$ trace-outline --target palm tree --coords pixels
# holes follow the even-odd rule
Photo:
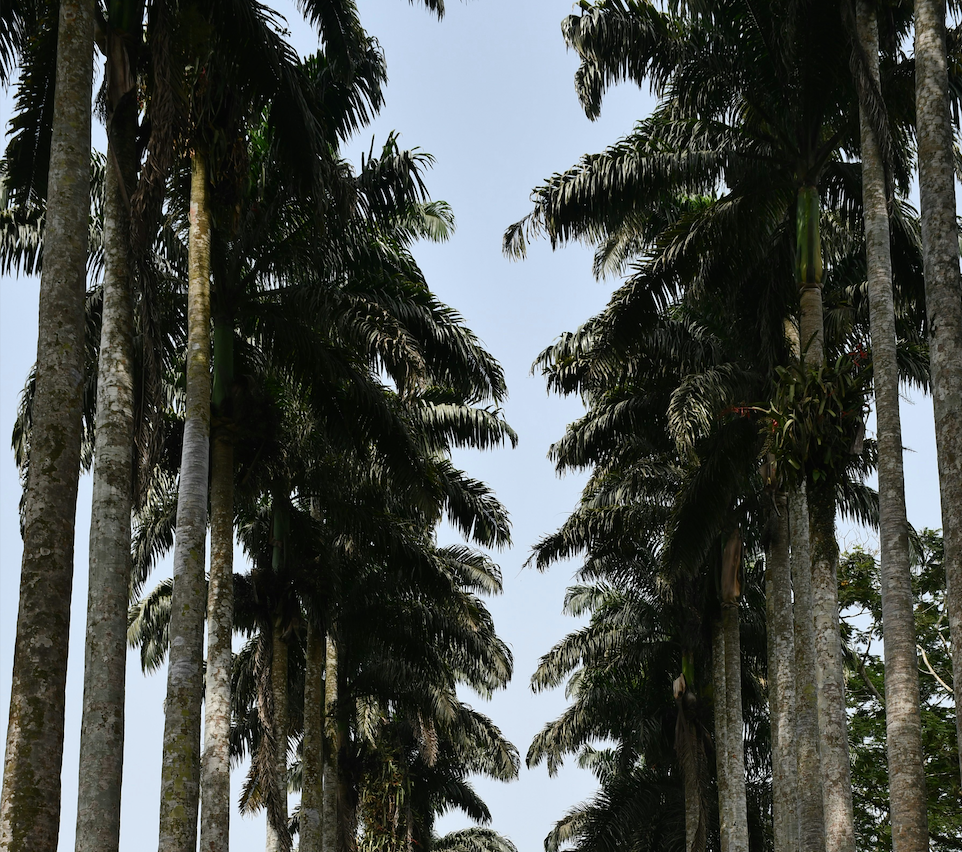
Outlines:
[[[649,617],[654,636],[678,630],[682,654],[677,666],[675,744],[685,786],[687,848],[703,848],[706,839],[697,768],[704,763],[692,734],[702,725],[690,712],[714,672],[717,681],[714,691],[718,785],[726,846],[736,826],[746,827],[739,672],[737,594],[730,591],[712,643],[707,634],[708,613],[697,624],[690,613],[705,608],[705,590],[694,591],[719,572],[721,542],[741,540],[729,534],[733,500],[741,500],[737,484],[753,477],[760,439],[749,419],[722,416],[722,425],[713,430],[711,424],[729,400],[762,393],[767,381],[764,368],[754,373],[743,364],[759,365],[757,343],[729,339],[731,327],[742,327],[716,298],[690,295],[661,316],[646,320],[646,277],[653,269],[646,264],[613,298],[607,310],[543,355],[551,385],[565,392],[580,391],[590,411],[553,450],[560,465],[592,466],[593,474],[580,508],[557,536],[538,545],[538,563],[585,548],[589,554],[585,571],[613,571],[619,586],[628,571],[642,574],[649,569],[630,548],[632,538],[644,543],[634,547],[664,554],[654,579],[646,582],[673,588],[663,605],[669,613],[652,614],[651,603],[634,616],[642,623]],[[596,639],[597,647],[611,666],[621,656],[611,638]],[[695,669],[713,645],[713,665]],[[639,670],[630,653],[622,664],[628,672]],[[590,721],[596,712],[584,708],[578,715]],[[730,841],[740,847],[748,844],[745,834]],[[740,348],[752,351],[742,363]]]
[[[944,540],[948,611],[953,648],[962,648],[962,474],[959,461],[962,456],[962,308],[953,160],[953,138],[949,108],[946,51],[946,5],[938,0],[917,0],[915,7],[915,69],[919,182],[927,310],[930,333],[930,355]],[[953,656],[953,672],[957,707],[962,677],[962,652]],[[960,766],[962,772],[962,716],[957,716]]]
[[[886,670],[886,715],[893,841],[895,851],[925,852],[928,843],[918,670],[909,551],[909,532],[905,502],[901,429],[899,413],[899,379],[888,208],[889,194],[881,134],[887,131],[886,117],[871,109],[873,104],[884,104],[880,89],[878,28],[875,9],[865,0],[858,0],[855,12],[857,61],[865,57],[867,84],[860,87],[861,153],[874,392],[876,400],[882,589]]]
[[[525,231],[545,229],[555,242],[579,237],[600,242],[596,268],[615,268],[639,246],[639,204],[656,208],[672,186],[693,194],[722,182],[730,189],[709,225],[729,228],[729,243],[790,227],[798,234],[793,247],[800,304],[801,352],[809,366],[823,361],[822,274],[819,196],[845,198],[846,167],[838,162],[838,147],[855,147],[847,124],[827,118],[852,114],[854,103],[848,71],[837,59],[844,54],[841,42],[824,54],[826,30],[812,22],[836,10],[812,4],[794,8],[766,6],[685,9],[675,17],[642,3],[601,2],[566,20],[564,34],[583,59],[576,81],[589,118],[596,115],[606,86],[622,78],[654,84],[662,99],[658,112],[623,142],[536,190],[536,212],[508,231],[505,244],[522,251]],[[809,796],[828,778],[829,821],[838,828],[832,841],[848,849],[853,841],[847,785],[841,670],[834,613],[834,524],[835,482],[808,483],[818,619],[819,650],[801,669],[820,671],[821,712],[821,773],[809,761],[801,789]],[[677,286],[669,277],[651,276],[655,294]],[[734,223],[758,215],[758,225],[735,236]],[[799,715],[817,690],[803,689]],[[760,218],[772,216],[782,224],[760,227]],[[795,597],[805,626],[806,599]],[[800,829],[810,837],[811,822],[807,819]],[[810,645],[804,636],[797,649],[803,653]],[[815,753],[812,740],[805,754]],[[747,246],[738,260],[744,264]]]
[[[21,590],[0,812],[0,843],[12,850],[36,848],[56,849],[58,833],[70,595],[73,569],[73,532],[79,470],[83,379],[84,295],[89,197],[90,107],[92,82],[93,4],[87,0],[69,0],[60,4],[57,34],[57,84],[53,107],[50,165],[47,181],[47,245],[50,252],[42,274],[36,402],[33,418],[32,446],[35,461],[25,488]],[[7,40],[9,19],[3,16],[4,44]]]
[[[137,176],[137,59],[141,38],[143,7],[115,2],[110,5],[106,49],[107,60],[108,142],[104,211],[105,268],[100,357],[97,372],[97,415],[91,519],[87,621],[84,674],[84,707],[81,721],[76,851],[119,848],[125,705],[126,629],[130,567],[131,510],[133,503],[135,418],[133,261],[129,241],[130,220],[129,199]]]
[[[173,636],[166,706],[160,820],[161,849],[192,849],[196,841],[200,764],[200,714],[201,710],[205,584],[204,579],[211,394],[210,279],[211,187],[217,188],[221,205],[229,205],[242,174],[237,158],[244,159],[240,133],[244,114],[256,114],[274,96],[291,108],[285,122],[307,128],[307,135],[298,144],[308,143],[307,170],[317,178],[319,141],[314,120],[306,109],[292,52],[275,30],[264,8],[251,9],[242,3],[236,14],[219,4],[216,9],[192,7],[190,12],[203,18],[226,13],[226,28],[190,28],[192,42],[181,46],[194,68],[190,167],[189,266],[186,414],[178,500],[171,630]],[[211,32],[238,37],[215,42],[221,49],[216,51]],[[227,138],[226,150],[212,143],[219,131]],[[230,79],[238,87],[228,93],[225,80]]]

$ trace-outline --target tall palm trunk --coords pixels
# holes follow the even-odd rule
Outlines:
[[[848,745],[842,652],[839,626],[837,577],[839,556],[835,525],[836,503],[834,482],[823,479],[816,486],[809,483],[809,505],[812,555],[812,576],[820,766],[825,828],[825,847],[828,852],[855,852],[854,818]]]
[[[287,776],[288,716],[288,646],[283,634],[283,625],[280,618],[275,618],[272,631],[271,682],[273,697],[274,750],[273,779],[276,795],[275,806],[269,809],[267,825],[267,852],[288,852],[291,848],[291,839],[287,824],[288,819]]]
[[[793,852],[797,847],[797,814],[798,800],[796,744],[795,653],[789,538],[788,500],[783,492],[775,495],[770,540],[766,548],[766,570],[765,574],[768,672],[772,746],[774,852]]]
[[[268,740],[273,743],[269,767],[264,767],[270,774],[267,795],[267,852],[288,852],[291,848],[291,838],[288,828],[287,748],[288,744],[288,648],[283,617],[279,611],[273,616],[270,626],[270,695],[271,711],[263,715],[271,734]],[[277,585],[284,575],[291,520],[288,500],[289,488],[278,489],[272,502],[272,580]]]
[[[325,686],[325,698],[331,756],[325,765],[324,782],[324,852],[356,852],[357,803],[348,769],[344,760],[349,745],[350,709],[344,695],[344,672],[341,663],[342,647],[333,630],[328,633]]]
[[[89,199],[91,102],[93,38],[93,3],[89,0],[64,0],[60,3],[56,79],[46,215],[44,265],[41,279],[36,389],[31,439],[31,460],[23,508],[23,549],[18,616],[0,808],[0,846],[5,850],[56,850],[59,829],[60,795],[75,514],[79,473],[83,374],[84,297]]]
[[[704,852],[706,845],[706,823],[702,792],[705,758],[701,735],[697,723],[697,696],[695,692],[694,657],[690,651],[684,651],[682,659],[682,674],[673,682],[673,691],[676,704],[675,750],[681,767],[684,792],[686,845],[686,852]]]
[[[854,852],[854,818],[851,788],[851,774],[846,731],[845,701],[837,600],[837,578],[838,550],[835,538],[835,489],[823,477],[818,485],[808,481],[812,584],[812,606],[815,635],[815,656],[820,760],[826,852]],[[803,186],[798,192],[796,276],[801,293],[800,328],[803,360],[806,366],[817,366],[825,360],[821,293],[822,269],[819,220],[820,210],[816,186]]]
[[[200,852],[227,852],[229,844],[230,810],[230,775],[229,752],[233,616],[234,470],[230,403],[233,378],[233,323],[219,319],[214,330],[214,369],[212,403],[215,426],[211,456],[210,506],[211,512],[211,560],[207,602],[207,661],[205,677],[204,738],[201,772]]]
[[[726,746],[726,758],[731,820],[730,852],[748,852],[748,841],[746,783],[744,756],[744,728],[742,704],[741,660],[738,609],[737,604],[722,606],[722,628],[724,633],[725,699],[727,721]]]
[[[720,852],[731,852],[731,828],[734,817],[731,805],[731,784],[729,764],[727,760],[729,735],[726,696],[727,692],[725,640],[726,636],[721,618],[717,618],[712,625],[712,681],[714,697],[714,727],[720,837]]]
[[[326,638],[325,659],[325,694],[324,701],[325,711],[326,739],[330,746],[323,765],[322,834],[322,852],[338,852],[339,818],[338,800],[340,787],[339,781],[340,771],[340,754],[342,743],[336,715],[338,698],[338,656],[336,639],[329,630]]]
[[[905,498],[896,352],[896,335],[885,167],[864,97],[860,97],[860,111],[863,193],[874,389],[876,402],[880,520],[881,592],[885,670],[885,709],[890,805],[894,852],[926,852],[928,845],[925,778],[923,765],[918,667]],[[864,0],[858,0],[856,7],[857,36],[875,88],[880,84],[877,22],[874,7]]]
[[[945,0],[915,0],[915,56],[917,128],[921,222],[926,303],[929,329],[929,346],[941,504],[947,592],[946,601],[952,647],[956,707],[962,707],[962,565],[962,285],[960,277],[953,162],[953,138],[950,120],[946,50]],[[962,773],[962,713],[956,713],[960,767]]]
[[[137,105],[132,74],[116,67],[126,54],[114,56],[124,35],[112,31],[108,37],[108,76],[122,93],[109,118],[105,192],[103,316],[98,370],[95,456],[89,548],[89,573],[76,835],[76,852],[119,849],[124,740],[126,633],[129,590],[134,428],[133,307],[129,193],[136,180]]]
[[[822,799],[818,731],[817,694],[815,672],[815,636],[813,606],[809,515],[807,494],[803,484],[789,494],[789,520],[791,543],[791,561],[794,608],[796,717],[795,722],[798,801],[796,818],[799,849],[820,852],[825,849],[825,828]]]
[[[307,627],[304,698],[304,716],[302,748],[302,792],[299,825],[299,852],[321,852],[324,828],[323,815],[323,777],[325,761],[324,734],[324,685],[326,646],[324,632],[309,621]]]
[[[171,605],[170,640],[161,791],[159,852],[196,852],[200,756],[200,721],[203,684],[203,629],[206,604],[205,573],[211,389],[210,280],[210,219],[205,155],[195,151],[192,158],[189,248],[188,340],[186,394],[186,413],[178,497],[174,559],[174,581]]]
[[[744,730],[742,706],[740,641],[738,619],[742,546],[741,532],[737,529],[731,533],[722,550],[720,579],[721,583],[721,613],[713,632],[713,661],[716,695],[715,699],[716,731],[719,735],[716,747],[719,764],[719,806],[722,849],[731,852],[748,852],[746,785],[744,757]]]

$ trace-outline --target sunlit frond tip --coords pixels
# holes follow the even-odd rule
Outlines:
[[[526,256],[528,243],[534,238],[542,236],[545,231],[543,219],[540,208],[536,209],[507,228],[503,237],[502,248],[504,255],[513,260],[523,260]]]

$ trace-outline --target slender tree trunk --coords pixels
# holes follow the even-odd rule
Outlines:
[[[863,192],[874,389],[876,403],[880,518],[881,593],[885,671],[885,710],[893,852],[927,852],[929,844],[922,746],[918,666],[905,499],[896,351],[896,336],[886,178],[880,148],[864,104],[860,104]],[[880,82],[877,20],[873,6],[865,0],[858,0],[856,15],[857,35],[876,87]]]
[[[844,677],[839,626],[837,582],[838,556],[835,525],[835,500],[834,485],[823,480],[818,486],[809,485],[809,504],[812,554],[812,581],[815,635],[815,650],[820,762],[825,828],[825,844],[827,852],[855,852],[854,820],[847,732]]]
[[[325,744],[325,690],[326,638],[324,632],[309,623],[307,633],[304,709],[304,729],[302,751],[303,778],[300,817],[300,849],[304,852],[318,852],[322,849],[325,829],[324,794],[325,790],[324,776],[328,762]]]
[[[766,550],[766,570],[765,575],[768,648],[768,673],[772,747],[773,785],[773,826],[774,852],[794,852],[797,848],[797,816],[798,800],[796,744],[795,653],[789,537],[788,499],[783,492],[775,495],[771,540]]]
[[[344,698],[344,673],[340,664],[341,646],[331,631],[328,635],[325,685],[326,709],[331,747],[331,759],[324,778],[324,810],[325,852],[356,852],[357,804],[348,770],[343,761],[348,747],[350,709]]]
[[[683,778],[685,810],[686,847],[687,852],[700,852],[705,849],[704,834],[702,823],[701,790],[700,779],[696,772],[689,771],[688,766],[682,769]],[[679,706],[679,713],[683,712]]]
[[[854,852],[854,820],[846,723],[846,713],[837,599],[837,576],[838,550],[835,538],[835,496],[833,488],[823,479],[818,487],[808,482],[812,584],[812,607],[815,636],[815,668],[817,691],[819,746],[825,828],[825,847],[828,852]],[[810,368],[824,363],[823,321],[821,299],[822,265],[819,222],[820,210],[817,189],[813,186],[801,187],[798,195],[796,276],[801,293],[800,325],[803,363]]]
[[[18,617],[0,807],[0,848],[7,850],[56,850],[58,842],[67,663],[75,517],[80,458],[84,336],[84,299],[89,199],[91,102],[93,38],[93,3],[89,0],[63,0],[60,4],[56,81],[46,214],[44,265],[41,279],[36,389],[31,440],[31,460],[23,507],[23,549]]]
[[[133,302],[129,234],[129,189],[136,180],[136,98],[124,97],[110,118],[105,182],[106,186],[104,238],[105,258],[103,313],[98,372],[96,433],[89,555],[89,572],[83,702],[80,738],[79,782],[75,849],[79,852],[104,852],[119,848],[124,739],[126,632],[129,593],[134,421],[133,332]]]
[[[326,638],[325,659],[325,686],[324,707],[326,741],[331,745],[326,751],[323,767],[322,831],[322,852],[338,852],[337,843],[339,820],[338,806],[339,782],[339,764],[341,743],[337,723],[336,709],[338,698],[338,661],[336,640],[329,630]]]
[[[696,719],[697,713],[697,696],[694,679],[694,656],[685,650],[682,657],[682,674],[673,683],[673,692],[677,710],[675,734],[675,749],[681,769],[684,789],[686,843],[686,852],[704,852],[706,845],[706,826],[704,802],[702,792],[705,767],[705,755]]]
[[[205,156],[195,151],[192,158],[189,248],[188,342],[186,396],[186,415],[179,487],[174,560],[174,581],[171,606],[170,641],[161,790],[159,852],[196,852],[199,790],[201,707],[203,684],[203,630],[206,605],[205,570],[211,390],[210,277],[210,226]]]
[[[727,774],[730,800],[731,826],[730,852],[748,852],[747,802],[746,795],[746,778],[744,758],[744,726],[742,704],[741,662],[738,604],[722,605],[722,620],[725,637],[725,698],[727,718],[726,747]]]
[[[200,852],[227,852],[229,845],[230,811],[230,784],[229,739],[231,715],[231,682],[233,615],[233,546],[234,542],[233,445],[225,424],[221,424],[214,438],[211,457],[210,507],[211,511],[211,561],[207,605],[207,661],[205,678],[204,741],[201,770]]]
[[[276,813],[270,815],[267,824],[267,852],[288,852],[291,848],[291,837],[287,827],[288,815],[287,756],[289,719],[288,704],[288,649],[287,642],[283,635],[283,625],[279,618],[274,621],[272,635],[271,685],[273,694],[274,714],[273,722],[275,727],[274,781],[278,792]]]
[[[729,737],[727,707],[726,656],[726,634],[721,616],[712,624],[712,667],[714,702],[714,714],[715,746],[721,852],[732,852],[731,834],[734,816],[731,806],[731,792],[730,765],[727,759],[729,748],[728,741]]]
[[[304,725],[302,745],[302,790],[299,825],[299,852],[321,852],[323,832],[323,776],[325,760],[324,735],[324,683],[326,650],[325,634],[309,621],[307,627],[304,698]]]
[[[946,49],[945,0],[915,0],[915,72],[921,225],[930,357],[947,588],[946,601],[953,655],[953,675],[957,708],[962,706],[962,543],[962,282],[960,276],[953,161],[953,138],[950,119]],[[960,767],[962,773],[962,711],[956,714]]]
[[[796,745],[798,804],[797,816],[798,848],[807,852],[822,852],[825,848],[825,827],[821,786],[816,678],[815,673],[815,635],[812,590],[812,566],[809,533],[808,499],[804,484],[789,494],[789,509],[794,606],[796,693]]]

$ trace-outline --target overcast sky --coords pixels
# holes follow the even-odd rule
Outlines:
[[[457,218],[456,236],[447,244],[418,246],[416,253],[433,291],[457,310],[504,366],[509,386],[507,418],[520,435],[519,449],[459,454],[458,465],[492,485],[512,515],[514,547],[497,555],[505,580],[505,596],[490,603],[499,631],[515,653],[515,677],[509,689],[490,703],[466,698],[495,721],[523,754],[535,733],[565,707],[563,694],[532,695],[527,685],[539,657],[577,624],[561,616],[562,597],[577,565],[560,566],[544,576],[522,567],[535,540],[559,527],[577,499],[582,481],[571,476],[559,481],[546,457],[548,446],[581,411],[576,402],[547,396],[542,378],[529,375],[533,358],[562,332],[572,330],[604,305],[616,282],[595,282],[590,275],[590,251],[576,246],[552,253],[547,244],[536,244],[523,264],[503,259],[499,245],[504,228],[529,211],[528,192],[544,178],[615,141],[652,107],[649,95],[626,85],[609,94],[599,122],[588,122],[579,107],[572,82],[577,59],[565,50],[559,22],[573,7],[564,0],[450,0],[444,21],[402,0],[358,0],[363,24],[385,49],[390,80],[385,111],[347,149],[356,163],[374,138],[378,147],[391,129],[400,132],[400,146],[428,151],[438,160],[427,181],[433,197],[449,201]],[[8,440],[23,379],[35,357],[38,281],[4,279],[0,294],[0,709],[8,710],[21,552],[17,516],[20,489]],[[133,657],[128,668],[128,702],[122,849],[130,852],[156,846],[165,672],[144,679]],[[573,769],[552,780],[541,766],[510,785],[478,784],[494,815],[493,827],[512,838],[521,852],[537,852],[553,822],[592,790],[591,778]],[[76,564],[63,785],[62,851],[73,848],[90,489],[89,476],[82,481],[77,521]],[[924,401],[903,408],[905,443],[915,451],[906,461],[910,520],[918,526],[939,526],[930,404]],[[232,818],[232,848],[237,852],[264,849],[263,819]],[[316,50],[317,40],[286,4],[295,47],[303,54]],[[469,824],[457,813],[442,821],[445,831]],[[843,545],[868,540],[863,532],[844,531]],[[10,114],[9,93],[0,102],[4,127]]]

